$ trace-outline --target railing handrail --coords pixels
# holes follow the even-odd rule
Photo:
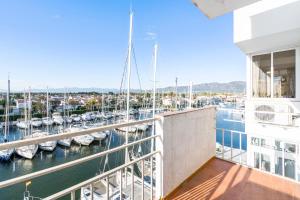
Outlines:
[[[158,117],[154,118],[130,122],[127,122],[116,124],[107,125],[99,127],[86,129],[84,130],[76,131],[72,132],[55,134],[46,136],[36,137],[21,140],[11,141],[13,142],[1,143],[0,146],[0,151],[2,150],[11,149],[24,146],[30,145],[37,144],[49,141],[61,140],[62,139],[71,138],[77,136],[89,134],[96,132],[104,131],[119,128],[137,125],[151,122],[155,121],[159,119]]]
[[[245,134],[247,134],[243,131],[239,131],[231,129],[221,128],[216,128],[214,129],[228,132],[236,133]]]
[[[132,165],[136,163],[146,159],[158,153],[160,153],[160,151],[156,150],[158,151],[154,151],[144,156],[138,158],[134,160],[124,164],[120,166],[106,172],[102,174],[96,176],[87,180],[77,184],[73,186],[59,192],[45,198],[43,199],[46,200],[50,200],[57,199],[71,193],[72,192],[79,189],[83,187],[91,184],[104,178],[109,176],[114,173]]]
[[[158,135],[155,135],[142,139],[126,144],[101,152],[88,156],[78,159],[65,163],[55,166],[41,170],[28,174],[14,178],[10,179],[0,182],[0,189],[6,187],[19,183],[27,181],[44,175],[62,170],[88,161],[104,156],[108,154],[116,152],[134,145],[159,137]]]

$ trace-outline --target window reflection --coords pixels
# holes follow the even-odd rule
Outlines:
[[[253,95],[255,97],[270,97],[271,95],[271,54],[266,54],[262,55],[252,56],[252,75],[253,81],[252,79]]]
[[[274,68],[273,77],[273,89],[274,97],[294,98],[295,96],[295,50],[291,50],[289,51],[277,52],[273,54],[273,70]]]

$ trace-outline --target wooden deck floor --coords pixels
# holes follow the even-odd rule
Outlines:
[[[170,200],[190,200],[211,199],[246,200],[281,200],[300,199],[300,184],[275,176],[236,164],[231,163],[217,158],[211,160],[199,170],[177,190],[166,199]]]

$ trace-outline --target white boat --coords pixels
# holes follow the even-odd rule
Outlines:
[[[86,146],[90,145],[94,140],[94,137],[90,135],[81,135],[79,136],[75,136],[73,139],[73,141],[77,144],[81,145]],[[68,132],[74,132],[82,130],[82,128],[74,127],[67,129]]]
[[[68,138],[64,139],[58,140],[58,144],[66,147],[70,147],[73,140],[73,138]],[[69,129],[66,129],[62,131],[61,132],[61,133],[72,132],[72,128],[67,128]]]
[[[29,123],[24,121],[18,121],[16,125],[17,127],[21,129],[25,129],[29,128]]]
[[[64,119],[66,123],[72,123],[73,119],[71,117],[65,116]]]
[[[34,127],[40,127],[42,124],[42,120],[39,118],[32,118],[31,121],[31,125]]]
[[[64,123],[64,119],[63,118],[59,112],[54,112],[52,115],[53,123],[57,125],[62,125]]]
[[[32,159],[35,155],[38,149],[38,145],[34,144],[33,145],[29,145],[21,147],[17,147],[15,150],[16,154],[27,159]],[[29,129],[28,123],[27,120],[27,116],[30,120],[31,112],[30,107],[28,112],[27,114],[27,103],[25,103],[24,112],[25,119],[24,123],[26,124],[25,133],[24,139],[28,139],[33,137],[35,136],[31,135],[32,134],[26,135],[26,134]],[[25,92],[24,94],[24,102],[27,102]],[[29,92],[29,103],[31,106],[31,101],[30,94]],[[28,113],[28,116],[27,115]]]
[[[91,136],[93,136],[95,140],[99,141],[104,140],[107,136],[107,132],[103,131],[99,132],[96,132],[91,134]]]
[[[15,151],[18,155],[27,159],[32,159],[35,155],[38,149],[38,145],[26,145],[28,146],[19,147],[15,149]]]
[[[75,122],[80,122],[81,121],[81,117],[80,116],[76,114],[73,114],[69,117]]]
[[[82,120],[87,121],[88,121],[92,120],[90,114],[91,113],[86,113],[81,115]]]
[[[14,149],[8,149],[4,150],[1,150],[0,153],[0,161],[9,161],[11,157],[14,152]]]
[[[49,117],[46,117],[42,118],[42,121],[43,125],[48,126],[54,125],[52,124],[54,123],[53,120]]]
[[[56,148],[57,144],[57,141],[49,141],[41,143],[38,145],[41,150],[48,151],[52,151]],[[49,133],[40,131],[37,131],[33,133],[32,136],[35,137],[43,137],[49,135]]]
[[[100,112],[96,112],[95,115],[96,118],[98,119],[102,119],[103,117],[103,116]]]
[[[80,135],[82,136],[77,136],[73,138],[75,143],[79,144],[80,145],[87,146],[91,144],[94,140],[94,137],[90,135]]]
[[[135,126],[139,132],[140,131],[145,132],[149,127],[149,125],[147,124],[140,124]]]

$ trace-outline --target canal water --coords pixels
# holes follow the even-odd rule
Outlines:
[[[125,139],[123,134],[112,130],[110,136],[105,140],[100,143],[98,142],[94,142],[89,146],[79,146],[74,144],[69,148],[57,146],[54,152],[50,153],[50,152],[39,151],[32,160],[27,160],[15,155],[10,162],[4,163],[0,163],[0,181],[2,181],[44,169],[93,154],[103,151],[109,148],[113,148],[124,143]],[[104,170],[105,157],[97,159],[48,175],[33,179],[31,184],[28,188],[32,195],[38,197],[45,197],[76,184],[80,182],[93,177],[103,171],[105,171],[124,163],[124,151],[113,153],[108,156],[108,164]],[[232,130],[244,131],[244,124],[230,120],[231,119],[236,119],[236,117],[223,111],[219,111],[217,114],[217,128],[234,129]],[[23,193],[25,190],[25,184],[24,183],[0,189],[0,200],[14,200],[23,199]],[[12,128],[10,131],[10,135],[11,139],[17,139],[23,134],[18,128]],[[138,137],[140,138],[149,136],[152,130],[148,130],[146,133],[138,135],[131,135],[129,139],[131,142]],[[144,153],[149,152],[150,143],[148,142],[143,144],[142,148]],[[234,136],[233,137],[233,143],[234,147],[239,148],[239,138]],[[230,134],[226,133],[224,139],[226,145],[230,145]],[[222,134],[217,129],[217,142],[222,143]],[[242,137],[242,148],[246,150],[246,137]],[[77,198],[81,195],[77,192]],[[68,197],[63,199],[69,199]],[[53,130],[55,133],[55,128]]]

